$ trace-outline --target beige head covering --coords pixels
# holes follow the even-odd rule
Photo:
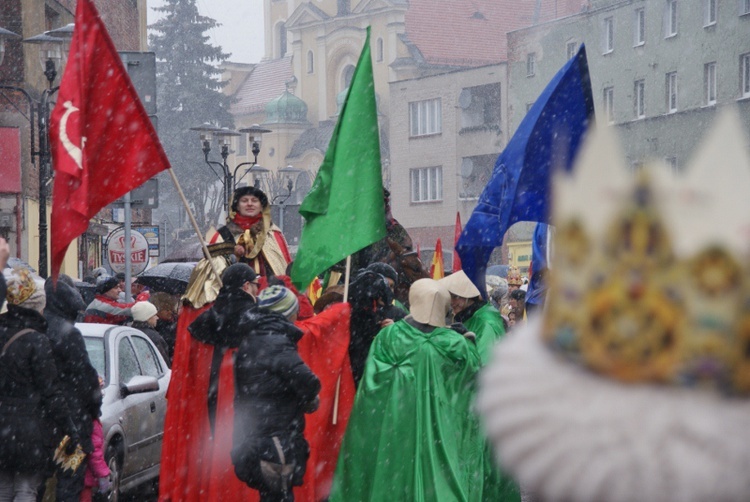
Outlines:
[[[430,279],[420,279],[413,283],[409,291],[410,313],[415,320],[421,323],[437,327],[445,327],[445,318],[450,306],[450,294],[446,288],[437,281]]]
[[[461,270],[439,280],[440,283],[452,294],[464,298],[474,298],[480,296],[480,292],[467,276],[463,270]]]

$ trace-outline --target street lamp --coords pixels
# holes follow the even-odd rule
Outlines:
[[[65,42],[72,36],[73,26],[69,25],[56,31],[54,37],[48,32],[22,40],[25,43],[39,45],[39,59],[46,78],[48,82],[48,88],[43,91],[39,100],[34,99],[26,89],[16,86],[0,84],[0,95],[10,102],[13,101],[1,91],[5,90],[20,93],[26,99],[30,112],[28,118],[31,128],[31,156],[39,158],[39,261],[38,265],[39,275],[46,278],[48,274],[47,260],[48,254],[47,231],[47,199],[48,195],[47,186],[52,179],[52,168],[49,136],[50,98],[60,88],[53,85],[58,73],[58,68],[62,67],[68,46]],[[0,28],[0,65],[4,58],[6,41],[20,36],[8,30]],[[36,140],[38,136],[39,149],[36,148]],[[35,134],[34,130],[35,124],[37,129]]]
[[[251,170],[257,173],[269,172],[257,165],[257,157],[260,152],[261,135],[272,131],[261,127],[256,124],[249,128],[242,128],[239,132],[224,128],[217,127],[207,123],[200,126],[191,128],[191,130],[199,132],[205,162],[222,182],[224,190],[224,209],[228,212],[228,204],[233,192],[236,188],[239,181]],[[231,137],[244,137],[247,133],[254,157],[253,161],[240,163],[231,171],[227,161],[230,151]],[[220,147],[221,162],[209,160],[209,155],[211,151],[211,143],[215,136]],[[237,173],[241,167],[252,166],[243,175],[237,178]],[[256,187],[260,182],[260,178],[256,176]],[[220,168],[221,174],[217,171],[214,167]]]

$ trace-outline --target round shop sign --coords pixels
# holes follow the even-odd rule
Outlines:
[[[140,233],[131,229],[130,236],[131,276],[136,276],[145,270],[149,263],[148,242],[146,238]],[[108,239],[107,256],[110,266],[115,273],[125,273],[125,232],[123,228],[119,228],[111,233]]]

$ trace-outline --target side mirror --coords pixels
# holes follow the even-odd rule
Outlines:
[[[131,380],[126,383],[121,385],[121,393],[122,397],[127,397],[128,395],[148,392],[159,391],[159,385],[156,377],[139,375],[131,378]]]

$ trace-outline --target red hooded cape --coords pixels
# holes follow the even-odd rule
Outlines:
[[[236,477],[230,456],[232,446],[234,381],[233,356],[236,349],[228,350],[223,359],[220,371],[215,435],[211,438],[207,403],[209,376],[214,347],[195,340],[186,329],[210,304],[200,309],[185,306],[178,321],[176,343],[165,423],[160,472],[160,501],[199,502],[206,501],[229,502],[237,501],[252,502],[259,500],[258,492],[251,489]],[[355,391],[348,354],[350,307],[346,304],[337,304],[317,316],[297,323],[304,334],[298,345],[299,354],[321,381],[320,406],[316,412],[306,416],[305,436],[311,451],[303,486],[294,488],[295,500],[312,502],[324,499],[329,494],[339,449],[353,402]],[[337,425],[332,423],[335,395],[340,375]]]

